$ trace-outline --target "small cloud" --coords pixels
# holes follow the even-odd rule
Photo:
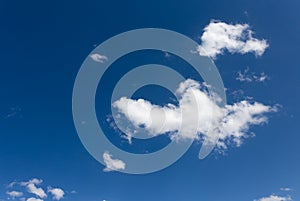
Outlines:
[[[77,191],[73,190],[69,193],[73,194],[77,194]]]
[[[12,107],[10,108],[8,113],[7,114],[5,118],[10,118],[17,117],[22,118],[22,114],[21,110],[22,111],[20,107],[18,106],[14,107]]]
[[[54,200],[60,200],[64,197],[65,193],[62,189],[58,188],[54,188],[50,187],[48,189],[48,193],[51,193],[53,197]]]
[[[94,61],[98,62],[103,63],[108,60],[108,57],[107,56],[96,53],[91,54],[90,56]]]
[[[253,72],[249,72],[249,67],[248,67],[243,71],[239,71],[237,76],[236,79],[237,80],[241,82],[263,82],[271,78],[268,77],[270,76],[268,76],[263,72],[259,74],[258,75]]]
[[[164,52],[164,57],[166,58],[170,58],[171,56],[171,54],[169,52],[165,51]]]
[[[224,50],[226,50],[233,54],[234,53],[238,53],[242,54],[249,53],[253,53],[257,56],[261,56],[269,46],[265,39],[260,40],[253,37],[253,32],[248,24],[229,24],[220,21],[212,20],[209,25],[204,28],[204,32],[201,37],[201,44],[197,49],[200,55],[209,56],[215,59],[217,55],[223,54]]]
[[[25,201],[44,201],[42,199],[31,197],[32,198],[29,198]]]
[[[23,196],[23,193],[18,191],[10,191],[5,193],[10,196],[10,197],[14,199],[14,198]]]
[[[104,152],[103,154],[104,164],[105,162],[106,166],[104,169],[105,172],[113,171],[124,170],[126,165],[122,160],[117,159],[113,159],[111,153],[110,155],[108,151]]]
[[[271,195],[268,197],[264,197],[257,200],[256,198],[254,201],[292,201],[291,197],[290,196],[286,196],[284,197],[275,195]]]
[[[280,188],[281,191],[292,191],[292,189],[290,188]]]

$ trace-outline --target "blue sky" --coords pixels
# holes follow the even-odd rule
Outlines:
[[[1,24],[0,41],[1,54],[0,81],[1,96],[0,113],[0,200],[13,199],[6,192],[16,191],[24,193],[22,197],[49,200],[53,198],[49,188],[60,188],[65,192],[63,200],[78,201],[108,201],[157,200],[170,201],[179,200],[200,201],[251,201],[269,197],[263,201],[289,200],[300,200],[300,169],[298,124],[299,120],[299,69],[297,63],[300,42],[299,13],[300,3],[296,1],[215,1],[130,1],[30,1],[18,2],[2,0],[0,4],[0,20]],[[181,33],[200,43],[203,30],[213,19],[232,24],[249,24],[255,38],[267,40],[269,46],[261,57],[251,53],[243,54],[231,54],[226,50],[214,60],[227,90],[228,105],[251,96],[256,101],[271,106],[280,105],[277,112],[267,114],[268,124],[250,127],[249,132],[254,132],[256,136],[245,139],[240,147],[230,144],[223,155],[215,151],[202,161],[197,158],[201,144],[195,142],[184,156],[170,167],[154,173],[142,175],[132,175],[111,171],[103,171],[104,167],[89,154],[80,141],[73,123],[72,110],[72,94],[75,78],[83,61],[97,45],[117,34],[134,29],[152,27],[168,29]],[[163,53],[151,52],[129,55],[116,63],[114,69],[103,78],[104,92],[110,95],[114,81],[115,83],[125,70],[117,70],[119,64],[128,70],[137,65],[146,64],[152,61],[183,69],[185,64],[175,58],[166,58]],[[160,89],[146,88],[142,91],[136,92],[136,96],[152,97],[153,101],[162,105],[166,103],[170,95]],[[110,141],[125,149],[138,152],[144,149],[156,149],[158,145],[145,144],[125,146],[122,138],[112,137]],[[101,118],[105,118],[111,107],[99,101],[97,112]],[[29,190],[30,183],[42,188],[49,196],[43,198]],[[246,76],[253,78],[251,82],[237,80],[239,72],[244,73],[247,68]],[[253,76],[265,73],[269,78],[262,82],[256,81]],[[162,136],[156,140],[163,144],[168,140]],[[42,179],[44,182],[32,182],[32,178]],[[13,180],[17,183],[12,187],[8,187]],[[107,126],[107,130],[113,135],[113,130]],[[163,94],[157,98],[157,93]]]

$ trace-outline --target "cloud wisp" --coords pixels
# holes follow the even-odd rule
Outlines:
[[[244,71],[238,71],[238,76],[237,74],[236,80],[240,81],[241,82],[263,82],[269,79],[270,79],[268,75],[267,75],[263,72],[259,74],[255,74],[254,72],[250,72],[250,70],[248,66]]]
[[[29,198],[25,201],[44,201],[42,199],[31,197],[32,198]]]
[[[272,112],[276,111],[276,107],[269,106],[258,102],[251,102],[244,100],[221,108],[214,102],[212,97],[205,88],[205,85],[199,83],[193,80],[189,79],[180,84],[176,92],[179,97],[179,106],[168,104],[164,106],[155,105],[148,101],[143,99],[134,100],[129,98],[123,97],[113,103],[113,107],[115,107],[121,115],[125,116],[134,127],[139,129],[141,125],[147,130],[150,136],[154,136],[169,133],[171,140],[181,140],[188,139],[205,140],[209,142],[214,142],[218,136],[217,148],[226,149],[229,143],[233,143],[239,147],[244,139],[252,135],[248,133],[250,125],[261,125],[267,122],[268,119],[266,113]],[[182,122],[182,113],[189,114]],[[196,133],[195,130],[195,121],[194,117],[198,117],[198,122],[196,122]],[[179,136],[177,132],[180,129],[183,131]],[[213,97],[217,99],[218,97]]]
[[[18,191],[9,191],[5,193],[10,196],[12,199],[23,196],[23,193]]]
[[[282,197],[284,196],[271,195],[270,196],[261,198],[260,199],[256,199],[253,201],[292,201],[292,198],[290,196],[286,196]]]
[[[96,62],[103,63],[108,60],[108,57],[107,56],[96,53],[94,53],[89,56]]]
[[[281,191],[292,191],[292,189],[287,187],[283,188],[280,188]]]
[[[201,44],[198,48],[199,54],[205,56],[209,56],[215,59],[217,55],[223,54],[225,49],[231,53],[238,53],[242,54],[249,53],[253,53],[257,56],[262,56],[269,45],[265,39],[260,40],[253,37],[253,32],[248,24],[229,24],[220,21],[212,20],[204,29],[204,31],[201,37]]]

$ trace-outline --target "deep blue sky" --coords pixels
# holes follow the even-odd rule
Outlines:
[[[293,191],[289,192],[295,200],[300,199],[300,168],[299,103],[300,71],[297,59],[300,51],[300,13],[300,2],[294,0],[286,1],[261,1],[257,0],[239,1],[179,1],[175,0],[153,1],[69,1],[65,0],[55,1],[18,1],[0,0],[0,57],[1,61],[0,80],[0,198],[5,198],[6,185],[13,180],[27,180],[34,177],[41,178],[48,184],[59,186],[68,191],[76,190],[78,194],[67,194],[65,200],[80,201],[94,201],[106,199],[108,201],[157,200],[170,201],[179,200],[200,201],[250,201],[273,193],[286,195],[278,189],[289,186]],[[178,161],[170,167],[162,171],[146,175],[129,175],[113,172],[103,172],[103,166],[93,159],[81,144],[74,127],[72,116],[72,91],[77,72],[85,58],[98,44],[115,35],[132,29],[150,27],[170,29],[186,35],[198,41],[203,29],[213,18],[230,23],[248,23],[255,32],[255,37],[267,39],[270,47],[262,57],[256,58],[253,54],[239,55],[223,54],[215,61],[228,91],[229,102],[233,100],[230,91],[242,89],[246,95],[254,97],[258,101],[271,105],[278,104],[282,106],[278,113],[270,115],[269,124],[259,127],[253,127],[256,137],[248,139],[240,148],[233,147],[226,151],[225,155],[212,154],[201,162],[197,157],[200,146],[196,144]],[[264,83],[240,83],[235,79],[238,71],[248,67],[255,72],[265,72],[271,79]]]

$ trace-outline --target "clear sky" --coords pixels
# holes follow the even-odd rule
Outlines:
[[[300,13],[300,2],[295,0],[285,1],[234,0],[224,1],[180,1],[174,0],[154,1],[104,1],[100,0],[80,1],[39,1],[35,0],[23,1],[0,0],[0,56],[1,60],[0,71],[0,200],[21,200],[36,201],[45,200],[88,201],[154,201],[203,201],[280,201],[300,199],[300,139],[298,127],[300,118],[299,102],[300,72],[297,59],[300,51]],[[151,27],[169,29],[185,35],[206,47],[203,42],[204,28],[214,22],[222,22],[233,25],[250,25],[245,31],[253,30],[252,37],[266,41],[268,45],[263,53],[250,52],[222,47],[222,54],[212,55],[225,85],[228,105],[232,105],[244,99],[251,102],[256,101],[266,106],[276,107],[278,111],[266,113],[267,122],[252,126],[247,131],[240,146],[230,143],[220,151],[216,150],[203,160],[198,160],[198,153],[202,143],[195,142],[180,160],[167,168],[154,173],[139,175],[124,174],[117,171],[104,171],[105,167],[93,158],[82,145],[74,125],[72,113],[72,95],[74,82],[81,65],[97,45],[118,34],[134,29]],[[130,54],[117,61],[101,80],[102,91],[106,96],[96,96],[96,108],[100,124],[106,129],[108,137],[116,146],[135,153],[141,153],[146,150],[151,152],[161,148],[170,141],[166,136],[159,136],[152,142],[144,143],[138,139],[131,145],[108,125],[106,118],[110,113],[109,101],[113,86],[124,73],[136,66],[147,64],[152,62],[171,66],[195,79],[200,79],[191,72],[185,72],[186,63],[171,55],[170,57],[161,52],[144,52]],[[162,106],[174,98],[169,92],[153,86],[136,92],[132,99],[142,97]]]

